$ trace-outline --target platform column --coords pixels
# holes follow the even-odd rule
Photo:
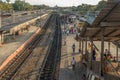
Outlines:
[[[84,42],[82,38],[82,50],[81,48],[82,59],[80,60],[83,60],[83,53],[84,47],[83,49],[84,45]]]
[[[116,60],[118,63],[118,44],[117,42],[116,49]]]
[[[14,10],[12,12],[12,23],[15,23],[15,19]]]
[[[87,39],[86,37],[85,44],[85,51],[87,54]]]
[[[2,43],[4,43],[4,33],[2,33]]]
[[[79,39],[79,47],[81,53],[81,39]]]
[[[108,42],[108,50],[110,53],[110,42]]]
[[[93,49],[93,40],[94,39],[90,38],[91,46],[91,51],[90,55],[91,53],[90,58],[90,70],[92,70],[92,61]]]
[[[2,23],[1,19],[2,21],[1,17],[2,13],[1,12],[0,18],[0,29],[2,25],[1,24],[2,24],[1,21]]]
[[[88,56],[87,45],[87,38],[86,36],[85,47],[85,60],[89,61],[88,60]]]
[[[13,39],[15,39],[15,34],[16,34],[15,30],[13,30]],[[18,33],[19,35],[19,32]]]
[[[0,47],[2,44],[2,34],[0,32]]]
[[[103,76],[104,72],[104,66],[105,68],[104,63],[104,28],[102,28],[101,31],[101,76]]]
[[[2,33],[0,33],[0,47],[4,42],[4,34]]]

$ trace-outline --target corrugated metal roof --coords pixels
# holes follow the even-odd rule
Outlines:
[[[108,0],[108,1],[105,6],[101,11],[93,23],[93,24],[87,26],[83,32],[82,30],[81,36],[84,37],[93,37],[94,40],[101,40],[101,32],[102,34],[101,29],[103,28],[105,32],[104,33],[104,37],[106,41],[115,41],[120,40],[120,0]]]
[[[99,14],[95,20],[92,25],[94,27],[99,26],[101,22],[112,22],[110,21],[115,22],[120,22],[120,0],[108,0],[105,6],[100,12]]]

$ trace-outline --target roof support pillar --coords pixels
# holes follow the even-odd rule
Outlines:
[[[87,45],[87,38],[86,36],[85,47],[85,60],[89,61],[88,60],[88,56]]]
[[[12,12],[12,23],[15,23],[15,19],[14,10]]]
[[[108,50],[110,53],[110,42],[108,42]]]
[[[101,34],[101,76],[103,76],[104,72],[104,28],[102,28],[101,31],[102,31]]]
[[[11,38],[15,39],[15,35],[16,33],[14,29],[13,32],[13,37]]]
[[[2,34],[0,34],[0,46],[2,46]]]
[[[83,56],[84,46],[84,42],[82,38],[82,51],[81,49],[82,59],[80,60],[83,60]]]
[[[0,33],[0,45],[1,47],[3,43],[4,45],[4,33]]]
[[[2,25],[2,21],[1,20],[2,20],[1,17],[2,13],[1,12],[0,18],[0,29]]]
[[[87,38],[86,36],[85,43],[85,51],[87,54]]]
[[[93,40],[94,39],[90,38],[91,44],[91,50],[90,61],[90,70],[92,70],[92,62],[93,50]]]
[[[79,39],[79,49],[81,53],[81,39]]]
[[[2,33],[2,45],[4,43],[4,39],[5,35],[6,34]]]
[[[118,43],[116,46],[116,60],[118,63]]]

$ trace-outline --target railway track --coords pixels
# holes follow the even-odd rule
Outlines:
[[[15,75],[14,79],[11,80],[36,80],[36,77],[38,73],[38,69],[39,70],[41,66],[45,56],[48,48],[49,48],[49,44],[51,40],[50,40],[53,35],[54,29],[54,24],[51,25],[50,23],[49,27],[46,32],[41,41],[38,45],[34,50],[27,60],[26,60],[25,64],[22,65],[20,69],[19,69]],[[53,19],[52,21],[54,21]]]
[[[31,54],[34,49],[38,44],[38,42],[39,44],[41,40],[43,35],[44,35],[47,29],[52,22],[52,20],[55,18],[52,14],[46,22],[40,33],[35,37],[37,38],[33,39],[33,41],[29,44],[27,45],[25,49],[20,52],[20,54],[15,57],[10,63],[7,67],[6,66],[4,70],[0,72],[0,80],[13,80],[14,75],[15,75],[21,66]]]
[[[51,42],[51,44],[49,48],[48,52],[45,59],[44,60],[43,64],[39,72],[39,74],[36,80],[57,80],[58,76],[59,75],[55,75],[58,74],[60,62],[61,50],[61,34],[60,23],[59,19],[60,20],[57,14],[56,23],[56,27],[54,28],[56,28],[54,36]]]

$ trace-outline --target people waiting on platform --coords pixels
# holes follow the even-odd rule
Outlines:
[[[120,71],[120,62],[118,62],[118,64],[116,68],[116,71]]]
[[[85,61],[88,62],[89,60],[89,54],[88,49],[85,53]]]
[[[64,47],[66,44],[66,40],[64,40]]]
[[[87,80],[87,79],[85,74],[83,74],[82,80]]]
[[[109,69],[108,61],[111,61],[112,57],[112,56],[108,50],[106,49],[105,48],[104,57],[104,62],[105,68],[105,72],[107,72],[111,69]]]
[[[104,54],[104,59],[108,61],[110,61],[112,57],[112,56],[108,50],[106,48]]]
[[[69,30],[68,29],[66,33],[68,37],[69,34]]]
[[[88,43],[88,51],[90,54],[91,50],[91,45],[92,44]]]
[[[75,52],[75,43],[73,43],[72,48],[74,54]]]
[[[92,55],[92,59],[95,60],[96,60],[96,52],[94,47],[93,49],[92,53],[93,51]]]
[[[80,47],[78,50],[78,53],[81,53]]]
[[[88,55],[88,60],[92,59],[91,58],[91,53],[90,55],[91,51],[91,45],[92,44],[88,43],[87,47],[88,51],[87,49]]]
[[[112,61],[115,62],[116,62],[116,58],[114,56]]]
[[[107,60],[107,57],[108,53],[109,53],[107,49],[105,49],[104,56]]]
[[[75,61],[74,56],[71,61],[72,68],[73,72],[75,70],[76,60]]]

